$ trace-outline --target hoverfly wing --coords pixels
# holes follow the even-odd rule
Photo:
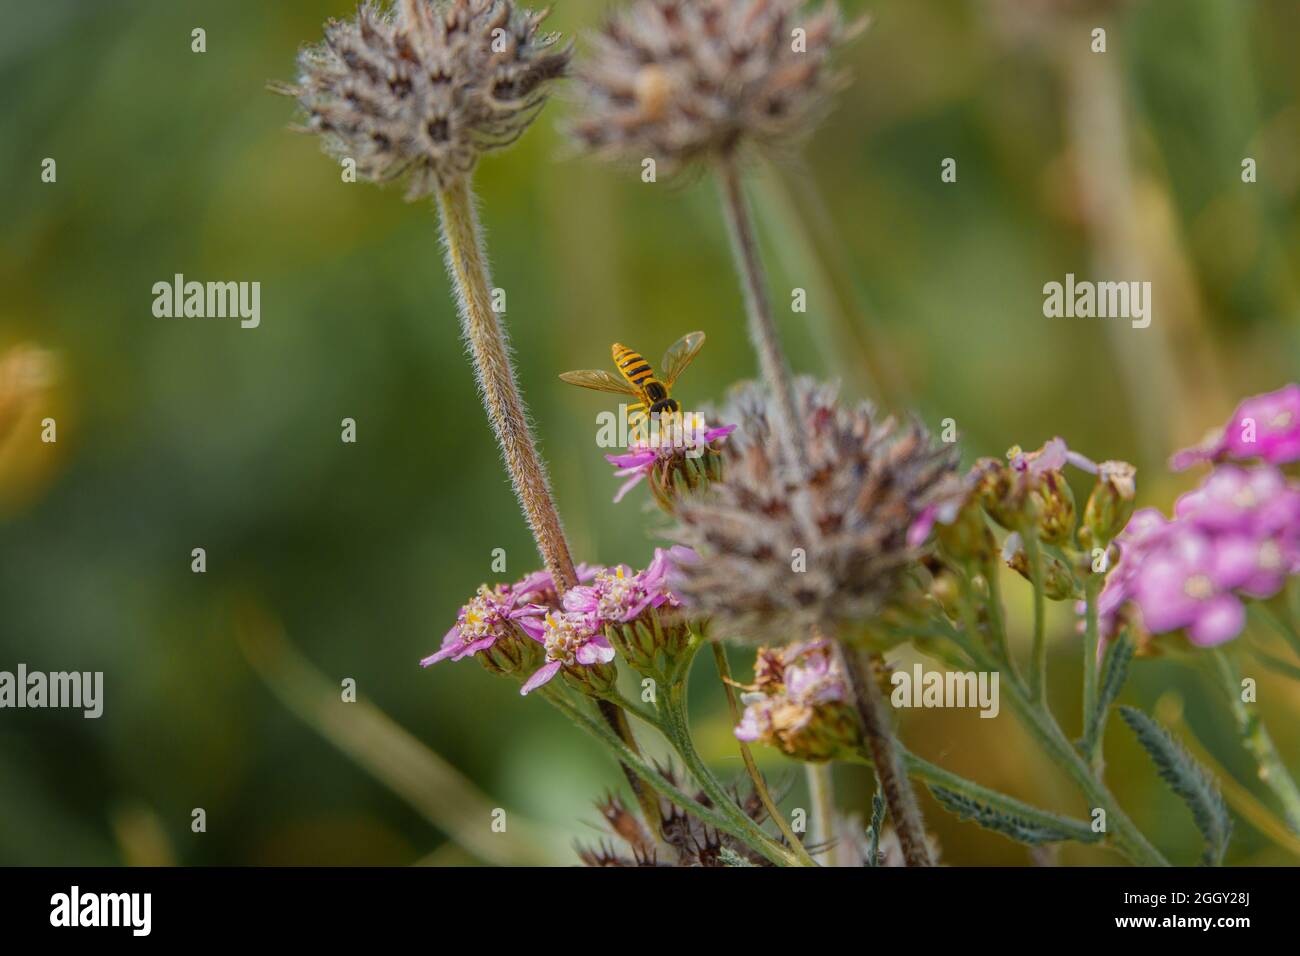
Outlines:
[[[663,382],[670,389],[680,375],[692,361],[704,343],[706,334],[701,331],[696,331],[687,334],[682,337],[668,349],[664,356],[662,365],[663,373]]]
[[[589,389],[637,397],[637,392],[628,384],[621,379],[606,371],[600,370],[578,370],[561,373],[559,377],[565,382]]]

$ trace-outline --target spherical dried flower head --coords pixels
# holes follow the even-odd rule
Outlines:
[[[962,500],[964,483],[956,469],[957,452],[954,446],[935,447],[921,426],[878,419],[867,405],[848,410],[837,404],[835,390],[803,379],[796,389],[808,458],[806,479],[797,480],[782,466],[783,454],[770,425],[775,418],[767,391],[751,385],[740,392],[727,418],[740,424],[724,447],[725,477],[702,495],[681,499],[674,537],[700,554],[698,561],[678,561],[673,590],[695,613],[711,616],[713,632],[723,637],[780,644],[818,627],[831,636],[842,623],[867,621],[886,609],[901,592],[907,567],[919,554],[909,541],[910,528],[929,507]]]
[[[297,85],[273,87],[297,98],[309,115],[305,130],[322,134],[330,153],[355,160],[358,174],[379,183],[409,175],[408,200],[424,196],[469,173],[482,152],[510,144],[522,134],[544,102],[549,82],[565,73],[572,50],[557,46],[558,35],[537,30],[545,14],[519,9],[509,0],[403,0],[388,12],[373,3],[363,3],[354,20],[327,23],[324,43],[305,49],[299,57],[300,75]]]
[[[593,54],[576,71],[581,97],[580,118],[570,130],[582,147],[605,157],[636,161],[649,157],[670,171],[706,154],[729,151],[743,141],[769,147],[795,138],[809,130],[827,109],[830,94],[841,82],[828,63],[833,50],[858,29],[845,26],[834,2],[827,2],[815,11],[802,9],[802,0],[640,0],[610,19],[593,38]]]

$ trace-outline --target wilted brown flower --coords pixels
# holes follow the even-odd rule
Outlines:
[[[838,405],[835,389],[804,379],[795,388],[808,459],[805,479],[795,479],[785,467],[773,430],[770,393],[751,384],[741,390],[725,416],[741,425],[723,448],[725,477],[702,495],[683,498],[678,504],[679,523],[672,536],[701,555],[698,561],[680,563],[673,589],[684,601],[713,620],[711,626],[719,636],[775,645],[806,637],[814,627],[827,635],[839,634],[841,623],[869,620],[884,610],[901,591],[908,565],[918,554],[908,542],[908,532],[924,510],[960,502],[964,492],[955,446],[936,447],[921,425],[879,419],[867,405],[848,410]]]
[[[640,0],[611,18],[592,39],[593,54],[575,70],[580,92],[579,118],[570,129],[581,146],[604,157],[638,161],[650,156],[670,171],[708,153],[729,151],[743,140],[770,147],[808,132],[828,108],[830,94],[842,81],[828,63],[833,50],[859,29],[844,24],[837,6],[829,0],[816,10],[803,10],[803,0]]]
[[[591,867],[723,867],[739,863],[760,867],[772,865],[766,859],[741,841],[710,826],[694,814],[686,811],[662,797],[658,797],[661,826],[661,842],[658,849],[643,821],[616,795],[610,794],[595,804],[611,836],[594,846],[578,844],[577,851],[582,864]],[[752,790],[740,793],[733,790],[731,795],[742,812],[760,825],[768,818],[762,802]],[[658,766],[658,771],[667,781],[680,788],[683,782],[672,766]],[[692,794],[701,805],[712,807],[714,802],[703,791]]]
[[[545,101],[548,83],[565,73],[572,52],[568,46],[557,47],[558,35],[537,30],[546,13],[521,10],[509,0],[403,0],[389,11],[370,1],[361,5],[354,20],[327,22],[324,43],[304,49],[299,58],[300,76],[297,84],[272,86],[276,91],[296,97],[309,115],[304,131],[322,134],[329,152],[355,160],[358,174],[379,183],[409,175],[407,199],[422,197],[469,173],[482,152],[510,144],[524,131]]]

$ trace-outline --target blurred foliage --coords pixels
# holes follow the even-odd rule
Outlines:
[[[31,341],[59,356],[61,374],[0,456],[0,668],[104,670],[107,708],[97,722],[68,711],[0,711],[0,863],[355,863],[465,862],[437,828],[291,714],[256,677],[236,645],[226,611],[233,594],[253,593],[331,682],[354,677],[362,694],[491,796],[548,829],[560,863],[570,836],[591,835],[592,799],[621,778],[602,751],[545,705],[468,663],[418,669],[503,547],[514,578],[538,564],[482,416],[462,351],[431,210],[365,184],[348,184],[312,140],[287,133],[293,105],[264,91],[267,80],[291,78],[297,46],[319,38],[322,20],[351,13],[350,0],[2,0],[0,131],[0,348]],[[1057,20],[1039,0],[858,0],[875,22],[845,58],[855,79],[801,158],[755,178],[778,304],[794,285],[812,289],[809,313],[782,319],[797,368],[836,376],[932,423],[955,416],[969,458],[1061,434],[1085,454],[1139,462],[1143,503],[1166,506],[1190,478],[1166,478],[1164,457],[1226,416],[1236,398],[1296,378],[1300,353],[1300,6],[1290,1],[1156,0],[1126,4],[1107,23],[1132,169],[1131,213],[1156,276],[1154,339],[1091,320],[1044,320],[1041,285],[1090,270],[1097,236],[1079,203],[1080,163],[1061,48],[1086,43],[1093,19]],[[615,480],[592,442],[600,398],[559,384],[558,371],[604,364],[614,339],[656,356],[683,331],[702,327],[710,341],[677,390],[689,403],[714,397],[753,370],[715,194],[708,180],[652,184],[572,156],[555,127],[569,108],[562,95],[514,150],[483,162],[477,181],[519,369],[576,553],[586,560],[644,564],[654,543],[637,496],[614,507]],[[903,734],[917,752],[1026,800],[1082,814],[1076,799],[1006,714],[990,722],[966,711],[907,714]],[[1141,825],[1180,861],[1196,854],[1196,831],[1127,735],[1113,727],[1106,740],[1111,779]],[[1170,688],[1182,694],[1187,722],[1226,767],[1251,780],[1226,714],[1200,675],[1180,664],[1139,662],[1123,700],[1147,706]],[[262,323],[153,317],[151,285],[173,277],[262,282]],[[947,863],[1026,863],[1025,850],[927,806]],[[704,658],[695,673],[700,747],[725,770],[741,771],[717,685]],[[1056,609],[1052,689],[1066,727],[1077,725],[1078,650],[1064,609]],[[1295,686],[1262,677],[1261,699],[1285,754],[1300,751]],[[1157,341],[1180,389],[1117,372],[1116,348]],[[1295,862],[1243,824],[1228,862]],[[594,25],[604,4],[567,0],[550,24],[569,33]],[[870,774],[837,770],[841,800],[867,812]],[[764,752],[764,766],[792,784],[788,806],[804,800],[798,768]],[[1114,862],[1103,850],[1068,847],[1063,863]],[[1028,592],[1008,582],[1014,622],[1023,631]],[[45,414],[59,419],[57,446],[36,441]],[[1139,409],[1164,427],[1157,440],[1138,437]],[[819,276],[800,235],[812,236],[831,272]],[[958,183],[940,184],[939,162],[958,157]],[[1259,183],[1240,182],[1241,157],[1258,159]],[[207,548],[207,574],[190,573],[193,547]],[[208,833],[190,833],[192,808],[207,809]],[[357,419],[357,444],[340,443],[342,418]],[[57,184],[40,182],[43,158],[57,159]],[[207,30],[207,53],[191,53],[190,30]]]

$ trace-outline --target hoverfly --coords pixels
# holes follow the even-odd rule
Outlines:
[[[559,375],[562,380],[585,388],[631,396],[639,401],[628,406],[629,420],[643,421],[647,416],[667,412],[675,415],[680,413],[680,403],[669,394],[673,385],[701,348],[705,339],[704,332],[696,331],[683,336],[667,350],[662,361],[663,379],[656,377],[652,366],[638,353],[617,342],[611,346],[611,355],[623,380],[604,370],[583,370],[566,372]]]

